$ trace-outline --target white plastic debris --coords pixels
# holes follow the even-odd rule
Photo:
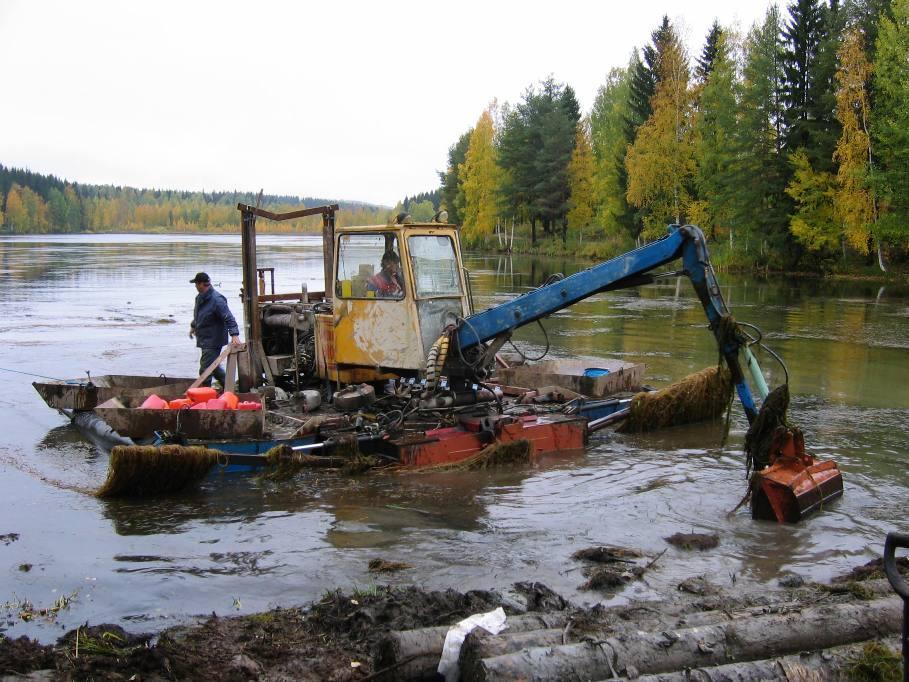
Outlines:
[[[454,682],[459,679],[459,656],[461,647],[466,636],[476,627],[481,627],[491,634],[496,635],[505,628],[506,616],[502,606],[490,612],[471,615],[450,628],[446,636],[440,661],[437,668],[438,673],[445,677],[446,682]]]

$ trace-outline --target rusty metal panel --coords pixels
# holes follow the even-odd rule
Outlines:
[[[204,439],[261,437],[265,430],[264,410],[158,410],[124,407],[113,400],[95,407],[95,412],[113,429],[121,435],[136,439],[153,437],[155,431],[167,431],[190,438]],[[240,394],[241,400],[258,400],[257,394]]]
[[[118,398],[132,400],[155,394],[163,398],[173,398],[181,396],[196,378],[168,378],[159,376],[104,375],[92,379],[91,386],[86,381],[74,380],[39,382],[34,382],[33,386],[48,406],[55,409],[83,411],[92,409],[111,398]]]
[[[315,350],[316,356],[316,376],[333,381],[337,379],[337,364],[335,358],[334,333],[334,325],[333,316],[329,314],[315,314],[316,328]]]

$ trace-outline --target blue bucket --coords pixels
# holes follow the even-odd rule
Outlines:
[[[599,368],[594,367],[592,368],[586,368],[584,371],[584,376],[594,378],[603,376],[609,374],[609,369]]]

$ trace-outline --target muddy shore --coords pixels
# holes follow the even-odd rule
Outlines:
[[[170,628],[158,633],[132,634],[115,625],[85,625],[67,633],[54,644],[45,646],[24,637],[9,639],[0,634],[0,680],[303,680],[415,679],[412,660],[388,658],[390,634],[451,625],[471,615],[502,607],[509,618],[548,614],[565,625],[562,641],[591,642],[591,635],[625,638],[643,630],[666,631],[678,625],[708,623],[713,614],[746,614],[748,619],[784,611],[790,614],[815,607],[872,609],[872,604],[893,598],[878,559],[824,584],[807,583],[798,576],[783,577],[775,589],[755,592],[715,584],[709,576],[694,576],[679,583],[676,591],[659,601],[633,602],[616,607],[577,608],[541,583],[519,582],[506,593],[490,591],[431,591],[416,587],[374,587],[349,593],[329,592],[312,604],[243,616],[201,618],[195,624]],[[587,578],[588,588],[607,597],[659,568],[659,557],[646,557],[632,549],[595,547],[578,553],[579,575]],[[901,679],[895,633],[871,630],[845,655],[822,652],[821,662],[843,679]],[[909,576],[909,561],[902,559],[899,570]],[[378,570],[395,570],[393,565],[376,564]],[[882,640],[885,647],[874,649],[873,640]],[[625,673],[629,678],[638,676],[633,668]]]

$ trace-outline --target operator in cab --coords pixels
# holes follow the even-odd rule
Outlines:
[[[380,271],[368,279],[366,286],[367,291],[374,292],[377,298],[404,298],[404,284],[402,275],[400,258],[396,252],[389,250],[382,255]]]

